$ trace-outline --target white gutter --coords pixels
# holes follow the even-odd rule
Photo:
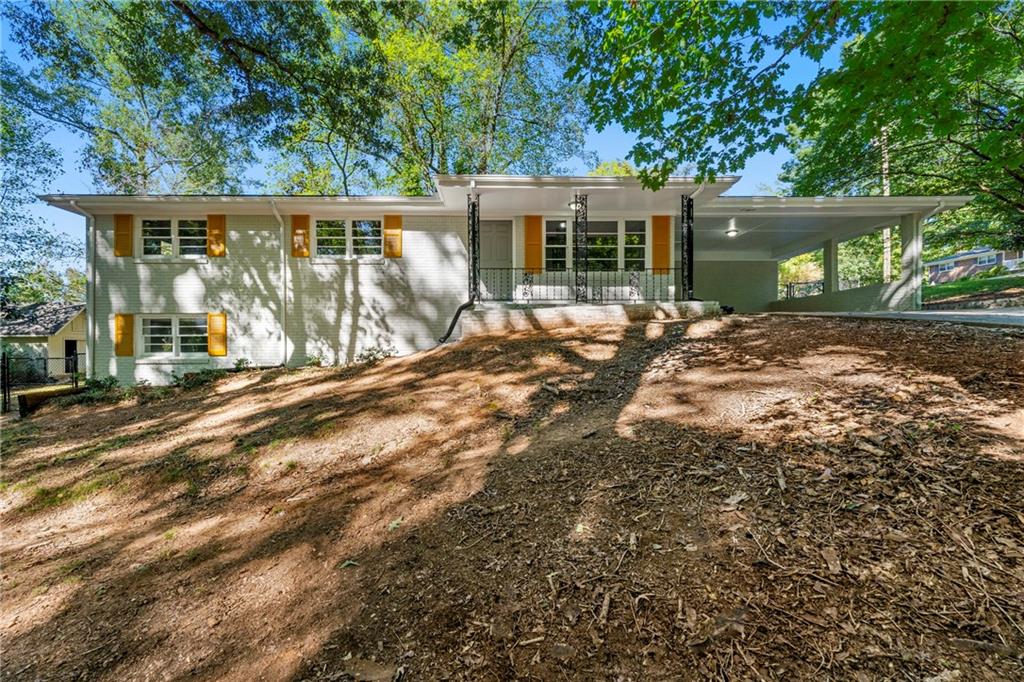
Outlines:
[[[96,316],[95,311],[96,289],[96,224],[95,216],[81,208],[75,200],[70,200],[69,205],[78,213],[87,218],[87,233],[86,237],[88,253],[86,314],[87,322],[86,375],[90,379],[95,377]]]
[[[283,219],[273,198],[268,200],[279,225],[281,252],[282,291],[281,314],[282,348],[282,366],[287,366],[288,356],[287,313],[288,296],[289,292],[288,283],[288,268],[286,238],[286,231]]]

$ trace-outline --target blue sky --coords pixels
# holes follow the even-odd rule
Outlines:
[[[47,140],[62,153],[63,161],[60,171],[49,187],[38,187],[39,193],[91,193],[95,191],[89,174],[81,169],[81,155],[86,143],[78,133],[56,127]],[[743,168],[733,170],[743,178],[728,192],[735,195],[763,194],[762,185],[773,186],[783,165],[791,156],[783,149],[773,153],[760,153],[751,158]],[[592,130],[587,137],[587,150],[595,152],[601,160],[624,159],[636,140],[635,136],[625,133],[619,126],[612,126],[599,133]],[[39,202],[34,209],[35,213],[57,229],[73,238],[84,239],[84,218],[52,207]],[[790,68],[784,82],[791,86],[811,80],[819,67],[809,60],[797,58],[789,60]],[[23,67],[24,62],[17,53],[17,47],[8,38],[6,26],[0,25],[0,42],[4,54]],[[824,56],[823,65],[833,67],[838,61],[838,47]],[[257,181],[265,179],[264,168],[250,169],[248,176]],[[582,175],[589,169],[577,161],[571,170]]]

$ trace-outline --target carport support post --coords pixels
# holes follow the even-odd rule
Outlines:
[[[823,294],[833,294],[839,291],[838,243],[836,238],[826,240],[823,246]]]
[[[901,216],[900,226],[901,246],[901,270],[899,282],[900,301],[905,301],[905,307],[914,310],[920,309],[922,304],[922,289],[923,267],[922,263],[923,245],[923,236],[920,217],[916,214],[909,214]]]

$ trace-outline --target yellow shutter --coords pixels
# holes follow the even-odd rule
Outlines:
[[[383,227],[384,251],[384,257],[389,258],[401,258],[403,241],[402,237],[403,219],[401,215],[385,215]]]
[[[671,261],[671,228],[672,216],[657,215],[652,217],[652,255],[651,264],[656,274],[667,274]]]
[[[226,313],[208,313],[208,354],[211,356],[227,356],[227,318]]]
[[[310,257],[310,215],[291,215],[292,237],[292,257]]]
[[[533,215],[527,215],[524,220],[524,267],[527,272],[534,273],[540,273],[543,268],[543,236],[541,216]]]
[[[114,255],[120,257],[129,257],[133,256],[133,215],[129,214],[116,214],[114,217]]]
[[[134,314],[115,314],[114,319],[114,342],[115,356],[134,356]]]
[[[211,257],[223,257],[226,253],[226,215],[207,215],[207,255]]]

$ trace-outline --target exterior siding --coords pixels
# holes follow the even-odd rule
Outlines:
[[[464,218],[405,216],[403,258],[374,261],[336,261],[314,258],[295,258],[290,255],[289,215],[283,215],[285,226],[286,267],[282,273],[282,233],[274,215],[227,215],[227,256],[188,262],[155,262],[113,255],[113,215],[98,215],[96,221],[97,239],[95,316],[96,320],[95,375],[116,377],[125,384],[144,380],[157,384],[170,382],[171,376],[213,367],[228,368],[242,357],[259,366],[304,364],[310,356],[321,356],[326,363],[348,362],[366,348],[391,346],[401,354],[430,347],[443,332],[453,311],[465,298],[466,256]],[[115,313],[134,313],[136,329],[141,325],[140,314],[199,314],[225,311],[228,321],[228,351],[226,356],[179,359],[145,358],[137,342],[135,357],[116,357],[113,346]]]
[[[769,310],[775,312],[813,312],[818,311],[841,312],[851,312],[881,310],[915,310],[915,289],[911,283],[894,282],[889,284],[877,284],[830,293],[791,299],[773,301],[769,306]]]
[[[55,335],[48,337],[47,342],[47,353],[50,358],[65,357],[64,344],[65,340],[76,340],[76,353],[86,353],[86,315],[84,309]],[[80,368],[84,372],[84,360]]]
[[[701,299],[731,306],[739,313],[764,312],[769,309],[769,304],[776,300],[778,292],[778,263],[772,260],[734,261],[704,261],[694,259],[694,295]]]

